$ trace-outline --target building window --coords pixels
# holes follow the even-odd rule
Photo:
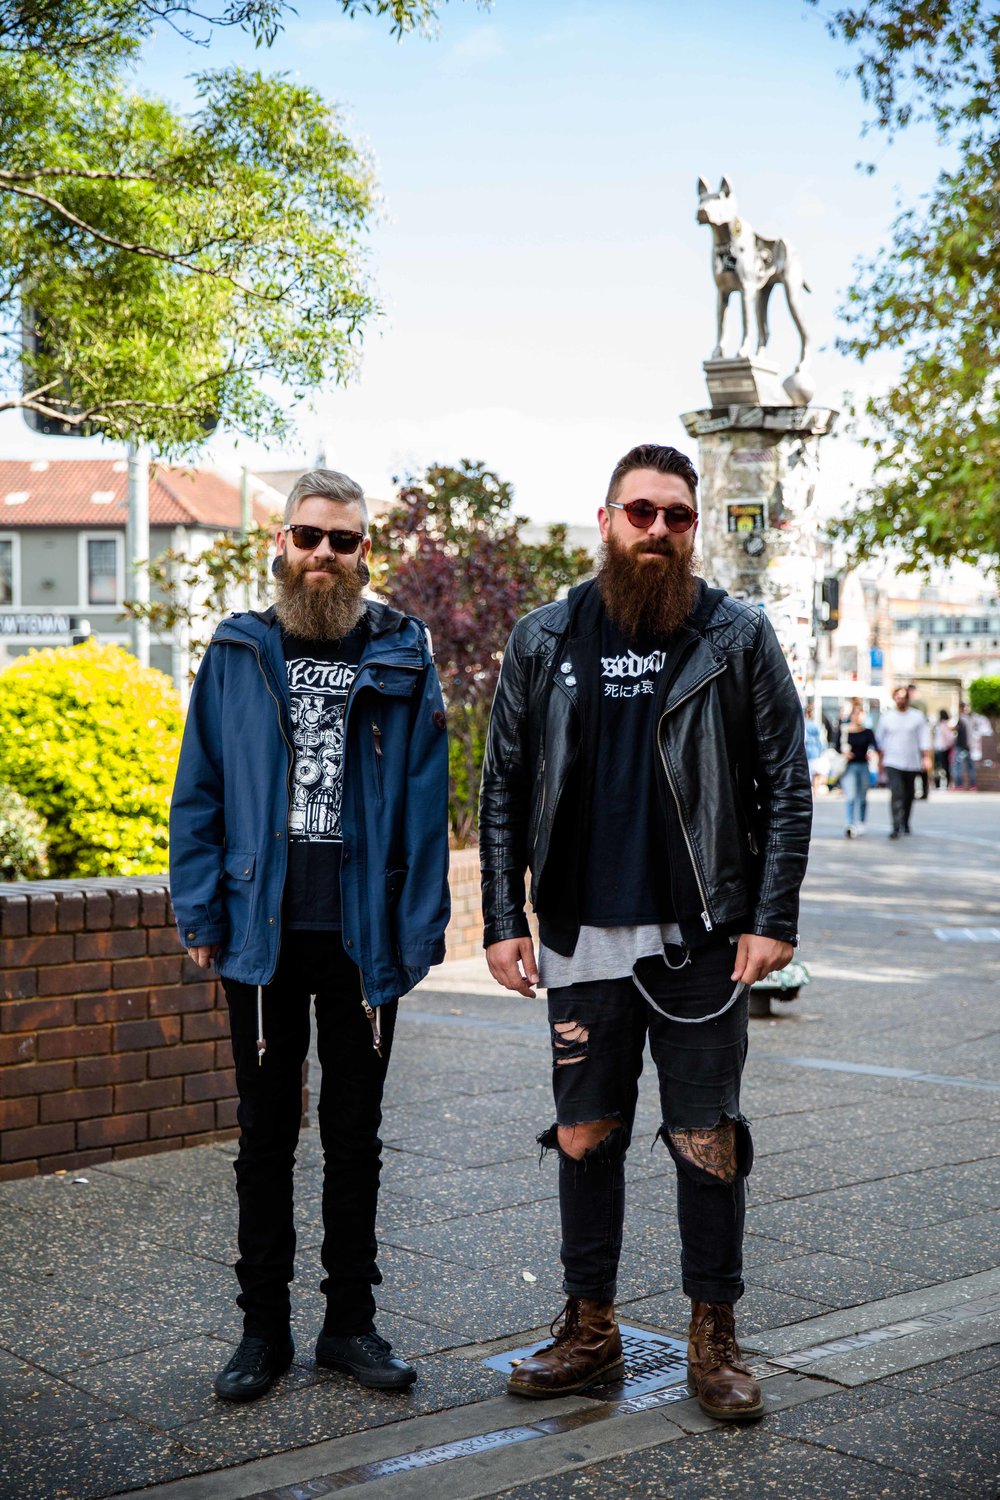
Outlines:
[[[86,544],[86,603],[92,605],[112,605],[118,602],[119,589],[118,570],[118,538],[105,538],[88,538]]]
[[[0,605],[11,605],[15,602],[14,597],[14,539],[9,537],[0,537]]]

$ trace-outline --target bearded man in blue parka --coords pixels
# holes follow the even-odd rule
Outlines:
[[[315,997],[317,1043],[322,1072],[318,1117],[324,1154],[322,1282],[326,1311],[315,1360],[380,1390],[406,1389],[417,1374],[376,1331],[373,1286],[380,1283],[375,1226],[381,1158],[381,1101],[399,999],[442,959],[448,914],[447,742],[442,698],[423,624],[365,596],[371,542],[363,490],[347,476],[322,468],[302,476],[289,495],[283,525],[276,531],[276,598],[272,609],[231,615],[214,634],[192,690],[171,809],[171,892],[182,942],[197,964],[218,969],[229,1004],[241,1133],[235,1166],[239,1207],[239,1281],[244,1337],[214,1385],[218,1397],[239,1401],[261,1396],[292,1361],[289,1285],[294,1271],[293,1169],[301,1112],[301,1071],[310,1039],[310,997]]]

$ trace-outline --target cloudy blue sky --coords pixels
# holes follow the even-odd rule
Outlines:
[[[300,412],[300,447],[267,453],[218,433],[210,446],[219,462],[269,467],[312,459],[322,444],[329,462],[358,476],[372,495],[387,494],[394,474],[433,460],[482,459],[515,484],[519,510],[535,518],[589,522],[615,458],[638,439],[687,443],[678,413],[706,404],[701,364],[715,342],[709,230],[695,223],[697,177],[731,177],[744,219],[798,247],[812,291],[806,317],[816,344],[817,402],[837,407],[845,393],[888,378],[889,362],[862,371],[833,352],[838,310],[854,261],[884,244],[897,200],[914,201],[930,184],[942,158],[930,132],[914,130],[890,147],[882,137],[860,138],[865,113],[846,48],[826,35],[820,9],[798,0],[497,0],[489,11],[455,0],[443,6],[437,36],[394,41],[384,20],[342,18],[320,0],[303,0],[269,55],[234,34],[219,35],[207,52],[163,31],[146,53],[138,82],[183,106],[191,103],[191,72],[235,60],[298,74],[341,106],[353,134],[367,142],[376,162],[386,213],[371,237],[371,262],[386,316],[369,334],[358,382],[320,395],[315,410]],[[82,456],[90,444],[32,436],[17,413],[0,416],[0,450],[7,456]],[[866,469],[852,442],[840,436],[827,455],[827,507],[833,509]],[[779,292],[771,303],[781,375],[795,362],[790,323]],[[875,176],[861,175],[854,165],[866,154],[879,164]]]

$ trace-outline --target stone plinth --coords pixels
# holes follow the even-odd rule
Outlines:
[[[779,378],[777,366],[757,357],[719,357],[702,362],[710,399],[714,406],[783,406],[791,404]]]
[[[819,533],[815,507],[819,473],[821,439],[833,429],[838,413],[827,408],[737,404],[689,412],[681,416],[688,434],[698,438],[700,482],[699,548],[705,577],[738,598],[766,608],[783,646],[797,684],[805,691],[809,670]]]

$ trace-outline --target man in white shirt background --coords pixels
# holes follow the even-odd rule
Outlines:
[[[910,705],[907,686],[899,686],[893,693],[894,707],[885,711],[881,716],[876,731],[880,767],[886,770],[890,789],[892,830],[889,836],[892,840],[911,832],[910,819],[917,776],[932,769],[932,757],[930,730],[925,715]]]

